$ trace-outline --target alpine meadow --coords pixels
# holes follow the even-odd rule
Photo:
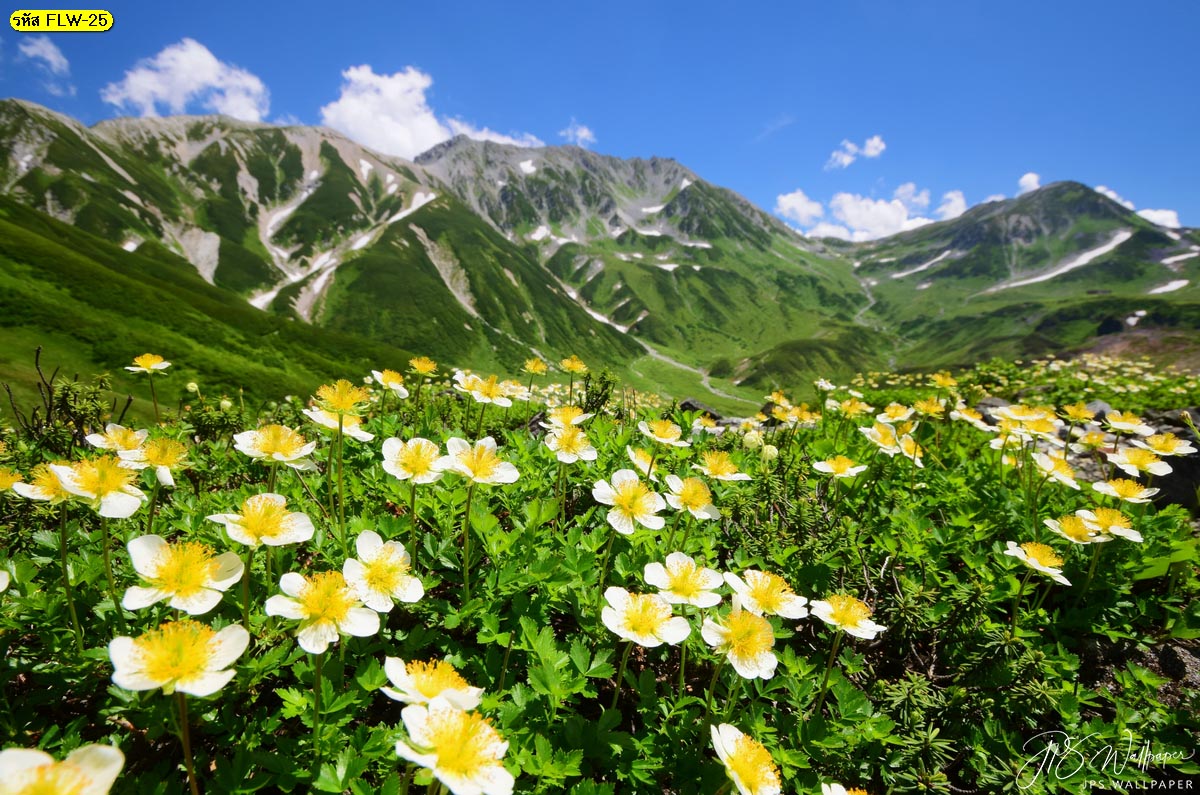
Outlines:
[[[476,125],[460,106],[481,100],[449,76],[435,102],[429,76],[401,59],[389,74],[353,65],[316,125],[276,109],[303,88],[227,35],[240,67],[172,28],[175,44],[138,44],[123,80],[84,74],[101,36],[150,35],[118,7],[107,33],[28,33],[42,12],[14,13],[0,65],[38,78],[52,108],[23,94],[0,105],[0,795],[170,795],[186,793],[841,795],[1191,791],[1200,770],[1200,230],[1178,220],[1193,210],[1136,209],[1077,156],[1080,181],[1020,177],[1020,191],[967,204],[963,191],[888,184],[878,165],[923,145],[900,122],[816,156],[810,183],[862,179],[821,202],[796,189],[768,209],[705,176],[719,164],[601,153],[594,131],[572,117],[558,144]],[[561,103],[555,69],[604,96],[562,43],[548,42],[538,102]],[[632,106],[594,115],[632,128],[642,96],[617,65],[607,79]],[[788,112],[748,136],[744,149],[765,148],[808,122]],[[508,50],[505,63],[473,66],[481,83],[519,72],[528,54]],[[680,138],[718,141],[727,119]],[[611,22],[578,23],[580,49]],[[332,19],[328,41],[344,47],[349,33]],[[693,36],[712,43],[703,8]],[[664,94],[662,114],[683,113]]]

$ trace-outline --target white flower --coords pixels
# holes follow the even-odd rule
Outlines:
[[[300,621],[297,636],[300,647],[310,653],[321,654],[343,634],[359,637],[374,635],[379,631],[380,621],[378,613],[361,605],[359,598],[340,572],[329,571],[314,574],[310,579],[291,571],[280,578],[280,587],[284,595],[273,595],[266,601],[265,610],[267,615]]]
[[[670,420],[660,419],[648,422],[642,421],[638,423],[639,430],[645,435],[662,444],[677,447],[689,447],[691,443],[682,438],[682,429]]]
[[[758,570],[751,569],[743,572],[745,579],[729,572],[724,573],[724,580],[735,592],[745,610],[758,615],[779,615],[785,618],[798,619],[808,616],[807,599],[795,594],[788,583],[776,575]]]
[[[853,460],[843,455],[839,455],[826,460],[813,463],[813,470],[832,475],[836,479],[849,479],[866,470],[868,465],[856,465]]]
[[[721,621],[705,618],[701,628],[702,639],[719,654],[724,654],[736,672],[743,678],[752,679],[756,678],[769,679],[773,677],[778,661],[773,651],[774,641],[773,629],[768,621],[761,616],[742,609],[738,599],[734,597],[732,611]]]
[[[390,541],[385,543],[377,533],[367,530],[359,534],[355,544],[358,559],[350,558],[343,563],[343,577],[366,606],[378,612],[390,612],[394,600],[410,603],[420,600],[425,593],[420,579],[411,574],[412,569],[410,556],[401,543]]]
[[[509,746],[485,718],[475,713],[465,712],[442,699],[436,697],[427,705],[409,705],[400,712],[409,737],[409,742],[397,741],[396,751],[399,756],[431,771],[434,777],[445,785],[453,795],[511,795],[516,780],[500,763]]]
[[[20,748],[8,748],[0,751],[0,792],[4,795],[35,795],[39,793],[77,795],[107,795],[123,767],[124,757],[119,749],[112,746],[94,744],[80,747],[72,752],[61,762],[57,762],[48,754],[40,750]]]
[[[560,427],[556,427],[546,434],[545,441],[546,446],[555,453],[558,461],[565,464],[575,463],[580,460],[587,461],[595,461],[598,455],[597,451],[591,444],[583,430],[577,425],[566,425]]]
[[[339,414],[318,408],[306,408],[302,412],[320,426],[335,430],[339,429],[339,415],[341,420],[340,424],[343,434],[359,441],[366,442],[373,440],[374,435],[362,429],[362,417],[351,414]]]
[[[9,586],[11,579],[9,572],[3,569],[0,569],[0,592],[6,591]]]
[[[1070,582],[1062,574],[1063,559],[1057,555],[1051,547],[1037,542],[1027,542],[1019,545],[1009,540],[1004,554],[1015,557],[1031,568],[1035,570],[1046,574],[1059,583],[1070,586]]]
[[[128,588],[122,600],[122,606],[129,610],[138,610],[167,599],[170,607],[184,611],[191,615],[202,615],[213,609],[220,601],[224,592],[241,578],[245,567],[235,552],[227,552],[217,556],[205,545],[187,541],[171,545],[158,535],[147,535],[132,539],[127,546],[133,567],[149,587],[135,586]]]
[[[712,742],[719,759],[725,767],[728,776],[736,786],[740,795],[780,795],[781,789],[778,771],[766,748],[730,724],[722,724],[718,726],[710,726]]]
[[[306,542],[314,536],[315,529],[310,518],[304,513],[286,511],[286,497],[273,493],[263,493],[246,498],[241,507],[242,514],[216,514],[208,516],[209,520],[225,525],[227,533],[233,541],[256,548],[261,544],[276,546]]]
[[[86,441],[94,447],[115,452],[134,450],[140,447],[148,436],[149,430],[133,430],[114,423],[107,423],[103,434],[93,433],[86,436]]]
[[[712,502],[712,494],[707,486],[699,477],[690,477],[686,479],[682,479],[673,474],[668,474],[665,479],[667,485],[671,493],[665,496],[666,502],[674,509],[678,511],[686,510],[694,517],[698,519],[716,520],[721,518],[721,513]]]
[[[866,639],[872,639],[887,629],[871,620],[872,611],[866,604],[856,598],[842,595],[832,595],[825,600],[814,600],[810,604],[811,613],[825,622],[835,626],[854,636]]]
[[[711,607],[720,603],[722,597],[714,591],[725,582],[720,572],[697,565],[692,558],[681,552],[673,552],[666,557],[665,566],[655,561],[644,566],[644,579],[647,584],[659,589],[659,593],[667,602],[675,604],[687,604],[703,608]]]
[[[396,438],[390,438],[384,441],[382,449],[384,471],[400,480],[411,480],[416,484],[428,484],[441,479],[443,472],[435,466],[440,457],[440,447],[431,441],[418,436],[406,442]]]
[[[663,528],[664,519],[656,514],[665,507],[666,503],[660,495],[649,490],[632,470],[620,469],[613,473],[610,483],[601,479],[593,485],[593,498],[600,503],[612,506],[607,515],[607,521],[619,533],[629,535],[633,533],[637,523],[653,531]]]
[[[118,458],[109,456],[95,459],[79,461],[72,466],[52,464],[48,467],[59,480],[63,489],[90,502],[92,508],[102,517],[122,519],[132,516],[146,499],[145,494],[130,483],[134,476],[132,472],[122,467]]]
[[[291,428],[276,424],[270,424],[257,429],[235,434],[233,438],[237,450],[255,459],[265,459],[269,463],[283,463],[294,469],[305,471],[317,470],[316,464],[308,457],[317,447],[317,441],[307,442],[301,434]]]
[[[613,586],[606,590],[604,596],[608,606],[602,609],[601,619],[605,626],[621,638],[635,642],[644,647],[656,647],[665,643],[673,645],[680,643],[690,634],[690,626],[684,617],[673,616],[671,606],[663,597],[655,594],[631,594],[623,588]]]
[[[409,395],[403,381],[403,376],[394,371],[388,370],[380,371],[376,370],[372,370],[372,376],[375,383],[384,388],[389,390],[397,397],[401,399],[406,399]]]
[[[1166,462],[1161,460],[1153,451],[1139,447],[1134,448],[1124,448],[1106,454],[1109,461],[1126,474],[1135,478],[1145,473],[1157,476],[1166,475],[1172,473],[1172,467]]]
[[[427,704],[435,698],[441,698],[460,710],[471,710],[479,705],[483,689],[470,686],[450,663],[445,661],[407,661],[393,657],[385,657],[384,671],[393,687],[382,687],[382,692],[390,698],[409,704]]]
[[[493,438],[489,436],[476,442],[473,446],[463,439],[456,437],[451,438],[445,443],[448,455],[438,459],[433,466],[439,470],[456,472],[476,483],[493,484],[509,484],[519,480],[519,472],[513,464],[504,461],[496,454],[497,446]]]
[[[239,624],[230,625],[217,632],[202,624],[187,619],[163,625],[136,638],[118,637],[109,643],[109,655],[114,667],[113,682],[124,689],[139,691],[161,688],[167,696],[177,691],[200,697],[212,695],[232,679],[235,672],[229,668],[247,648],[250,634]]]

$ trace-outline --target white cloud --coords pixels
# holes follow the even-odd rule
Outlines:
[[[866,140],[862,147],[848,140],[843,140],[839,148],[832,153],[826,164],[825,169],[845,168],[852,164],[860,156],[868,158],[875,158],[881,155],[886,148],[886,144],[880,135],[874,135]]]
[[[918,190],[914,182],[908,182],[899,186],[894,193],[894,198],[899,200],[911,211],[925,210],[929,205],[930,201],[930,193],[928,189]]]
[[[862,148],[862,156],[869,158],[877,158],[886,148],[886,144],[880,135],[876,135],[867,139]]]
[[[1123,198],[1115,191],[1103,185],[1095,186],[1095,191],[1122,205],[1127,209],[1132,210],[1136,209],[1134,203]]]
[[[935,212],[938,218],[942,220],[947,220],[959,217],[965,212],[968,206],[963,192],[958,190],[953,190],[943,194],[942,200]]]
[[[593,131],[585,125],[580,124],[572,117],[570,124],[558,133],[561,137],[565,138],[568,142],[584,148],[596,143],[596,137]]]
[[[368,64],[348,68],[341,74],[344,80],[339,98],[320,108],[322,123],[339,130],[360,143],[384,153],[411,158],[456,135],[520,146],[543,146],[543,142],[531,134],[506,135],[487,128],[480,128],[458,118],[442,120],[428,104],[426,93],[433,83],[431,76],[411,66],[402,71],[389,74],[376,74]]]
[[[126,72],[123,81],[108,84],[101,92],[102,100],[119,108],[133,107],[143,118],[157,116],[161,106],[171,113],[183,113],[188,107],[198,103],[201,108],[248,121],[261,121],[269,111],[269,93],[263,82],[255,75],[239,67],[220,61],[205,46],[190,38],[185,38],[178,43],[168,46],[151,58],[143,59]]]
[[[68,76],[70,71],[69,62],[58,47],[48,37],[43,35],[29,38],[21,41],[18,48],[21,56],[31,60],[40,61],[51,74],[62,76]]]
[[[1181,224],[1178,217],[1177,211],[1165,209],[1144,209],[1137,211],[1138,215],[1160,226],[1171,228],[1180,228]]]
[[[1157,225],[1170,228],[1178,228],[1182,225],[1179,220],[1177,211],[1166,209],[1144,209],[1137,211],[1137,214]],[[1135,210],[1134,203],[1121,197],[1116,191],[1103,185],[1098,185],[1094,189],[1099,193],[1120,204],[1128,210]]]
[[[822,221],[804,233],[806,237],[812,238],[827,237],[840,239],[849,241],[853,239],[853,234],[847,227],[840,225]]]
[[[932,222],[928,217],[910,216],[909,210],[901,200],[896,198],[890,200],[876,199],[848,193],[837,193],[830,202],[830,208],[834,217],[850,230],[852,239],[856,241],[871,240],[914,229]]]
[[[1017,195],[1021,195],[1028,192],[1038,189],[1040,186],[1040,176],[1036,173],[1032,172],[1028,172],[1018,179],[1019,190]]]
[[[43,88],[49,93],[55,96],[75,96],[76,88],[69,80],[71,65],[58,46],[53,43],[49,37],[44,35],[26,38],[18,44],[19,58],[32,61],[47,78],[43,83]]]
[[[822,203],[808,198],[802,190],[798,189],[791,193],[778,195],[774,211],[782,217],[793,221],[803,226],[811,224],[824,214]]]
[[[991,194],[984,199],[982,203],[988,203],[996,201],[1003,201],[1007,199],[1007,196],[1004,194]]]

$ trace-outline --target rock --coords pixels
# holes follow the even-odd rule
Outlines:
[[[1086,404],[1087,409],[1093,412],[1098,419],[1101,419],[1114,410],[1110,404],[1102,400],[1093,400]]]
[[[722,417],[716,410],[696,399],[692,398],[687,398],[679,402],[678,407],[681,411],[694,412],[699,411],[715,420],[719,421]]]

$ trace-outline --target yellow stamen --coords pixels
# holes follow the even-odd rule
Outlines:
[[[182,620],[172,623],[168,623],[134,640],[135,648],[140,655],[141,667],[147,677],[153,681],[166,683],[165,691],[171,691],[175,682],[193,677],[206,672],[211,654],[210,643],[215,634],[208,626],[189,620]]]
[[[337,624],[343,622],[349,611],[357,602],[339,571],[320,572],[312,576],[296,598],[299,603],[307,623],[330,622]]]
[[[1056,554],[1052,548],[1047,545],[1035,542],[1027,542],[1020,545],[1020,547],[1026,554],[1029,559],[1046,568],[1055,568],[1062,565],[1063,559]]]
[[[448,690],[467,690],[470,686],[449,662],[437,661],[423,662],[407,662],[406,670],[416,689],[419,693],[427,698],[432,698]]]
[[[831,621],[841,627],[854,626],[871,616],[872,612],[866,604],[854,597],[841,595],[831,595],[826,600],[831,606]]]
[[[171,545],[162,550],[157,561],[157,574],[149,580],[150,584],[159,589],[185,598],[197,593],[209,585],[216,573],[218,566],[209,547],[196,542],[186,542],[179,544]]]
[[[779,783],[778,771],[769,753],[764,746],[744,734],[736,741],[727,761],[730,772],[740,782],[746,791],[756,792],[761,788],[769,786],[774,787]]]

